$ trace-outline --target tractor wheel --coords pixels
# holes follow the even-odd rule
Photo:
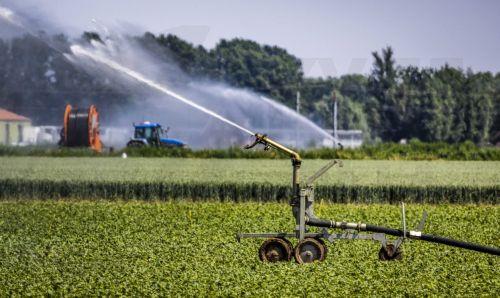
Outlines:
[[[292,246],[290,242],[286,239],[282,238],[271,238],[264,241],[259,250],[259,257],[261,261],[266,262],[271,262],[290,261],[292,254]]]
[[[319,240],[314,238],[305,238],[304,240],[300,241],[297,245],[294,250],[294,255],[296,262],[300,264],[307,263],[311,263],[315,261],[323,261],[326,256],[326,245]]]
[[[138,148],[144,147],[145,145],[144,143],[136,141],[130,141],[127,143],[127,147]]]
[[[403,255],[403,253],[400,246],[395,252],[394,249],[394,245],[392,244],[386,244],[386,248],[382,247],[381,248],[378,255],[379,255],[379,260],[383,261],[400,260],[402,259]]]

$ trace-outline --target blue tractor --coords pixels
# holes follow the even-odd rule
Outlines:
[[[134,132],[134,136],[127,144],[128,147],[133,147],[154,146],[159,147],[178,148],[182,148],[187,146],[184,143],[178,140],[169,138],[166,135],[169,129],[168,127],[165,132],[162,128],[160,124],[147,121],[139,124],[134,124],[135,131]],[[165,138],[162,136],[165,135]]]

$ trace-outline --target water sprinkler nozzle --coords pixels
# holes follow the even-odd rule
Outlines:
[[[298,153],[273,140],[269,138],[268,138],[266,134],[254,133],[255,138],[254,142],[248,145],[244,146],[244,149],[250,149],[254,147],[258,144],[262,144],[264,146],[264,150],[268,150],[271,148],[277,149],[276,150],[286,154],[294,161],[294,163],[300,164],[301,160],[301,158]]]

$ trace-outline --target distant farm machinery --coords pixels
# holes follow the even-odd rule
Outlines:
[[[373,240],[382,243],[378,256],[380,260],[400,260],[403,255],[401,247],[405,240],[412,239],[443,244],[495,255],[500,255],[500,249],[422,233],[427,215],[426,211],[415,230],[407,230],[404,204],[402,202],[402,229],[396,229],[362,223],[339,222],[332,220],[319,219],[314,213],[314,182],[335,165],[342,166],[342,162],[338,160],[331,161],[313,175],[302,186],[299,181],[299,171],[302,161],[300,156],[295,152],[261,134],[256,134],[254,143],[244,148],[249,149],[261,143],[266,151],[272,148],[286,154],[291,158],[293,171],[292,176],[292,189],[293,193],[290,203],[296,224],[294,231],[290,233],[283,232],[261,233],[240,233],[236,235],[238,241],[244,238],[266,238],[259,250],[259,259],[266,262],[290,261],[293,257],[297,263],[310,263],[316,261],[322,261],[326,258],[327,248],[324,240],[331,242],[342,239],[349,240]],[[298,238],[297,244],[294,248],[288,238]],[[307,227],[319,227],[320,231],[310,232]],[[345,231],[340,233],[330,232],[331,228]],[[389,240],[386,235],[397,236],[397,240]]]
[[[166,135],[169,129],[164,130],[160,124],[152,122],[146,121],[138,124],[134,124],[134,137],[127,143],[127,147],[137,147],[152,146],[156,147],[177,148],[182,148],[186,146],[183,142],[175,139],[169,138]]]
[[[74,147],[89,148],[96,152],[101,152],[104,146],[101,140],[100,130],[99,115],[96,107],[92,105],[87,109],[81,109],[75,108],[68,104],[65,109],[63,121],[63,128],[61,129],[59,145],[66,147]],[[150,146],[170,148],[183,148],[187,146],[184,143],[175,139],[163,137],[168,130],[164,131],[160,124],[147,121],[138,124],[134,124],[134,136],[127,142],[127,147],[139,147]],[[109,149],[112,150],[111,146]]]

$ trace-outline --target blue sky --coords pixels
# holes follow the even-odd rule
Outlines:
[[[389,45],[393,46],[398,63],[422,66],[440,66],[446,62],[464,68],[470,67],[477,71],[500,72],[500,1],[310,1],[217,1],[115,0],[25,0],[14,3],[16,7],[31,15],[46,19],[69,34],[76,34],[84,30],[95,30],[95,24],[90,20],[95,19],[106,25],[120,24],[136,32],[149,31],[156,33],[174,33],[190,41],[211,48],[221,38],[239,37],[252,39],[261,43],[279,45],[303,60],[305,75],[310,76],[340,75],[347,73],[368,73],[371,66],[371,52]],[[14,1],[0,1],[8,5]]]

